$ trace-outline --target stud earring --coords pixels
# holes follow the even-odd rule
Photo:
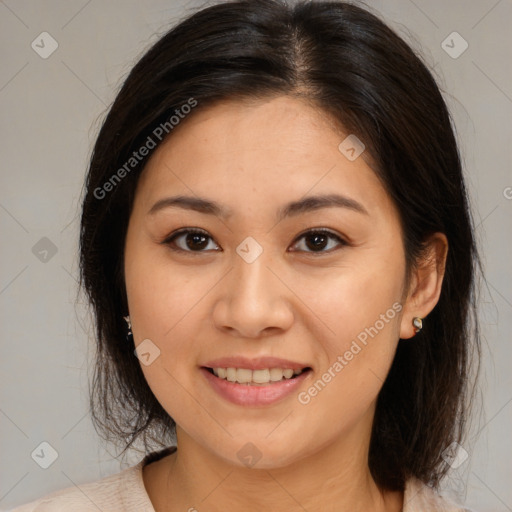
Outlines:
[[[421,330],[423,326],[422,323],[422,318],[418,317],[414,317],[412,323],[414,327],[415,334],[419,333]]]
[[[124,316],[126,317],[123,317],[127,324],[127,327],[128,331],[126,337],[126,341],[130,343],[134,342],[133,341],[133,337],[132,330],[131,321],[129,316]]]

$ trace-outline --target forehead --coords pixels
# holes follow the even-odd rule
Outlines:
[[[324,145],[335,142],[343,136],[340,124],[337,129],[332,116],[303,100],[287,96],[278,96],[265,99],[250,99],[233,101],[225,100],[204,108],[199,106],[176,127],[161,147],[169,149],[173,146],[191,144],[196,145],[196,156],[226,154],[230,153],[240,155],[252,152],[261,156],[281,154],[285,151],[289,153],[304,153],[304,149],[318,143],[317,137],[324,138],[330,134],[334,140],[325,140]]]
[[[182,121],[152,156],[142,174],[138,188],[143,201],[148,204],[169,191],[191,195],[214,197],[218,202],[236,206],[257,206],[261,209],[271,202],[284,202],[284,198],[297,199],[310,193],[339,193],[356,196],[371,209],[373,205],[390,208],[391,204],[378,178],[368,164],[366,154],[351,162],[337,147],[350,134],[345,132],[323,111],[299,99],[281,96],[269,99],[254,101],[226,101],[201,109],[199,104],[195,111]]]

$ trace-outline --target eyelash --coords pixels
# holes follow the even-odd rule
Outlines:
[[[199,254],[203,252],[210,252],[203,250],[198,251],[186,250],[173,246],[172,243],[177,238],[184,235],[195,234],[203,235],[208,238],[213,239],[207,232],[196,228],[185,228],[177,231],[164,239],[161,243],[168,246],[173,251],[184,253]],[[337,240],[342,247],[350,245],[345,240],[331,231],[321,228],[312,229],[301,234],[294,241],[293,245],[296,245],[301,239],[313,234],[320,234]],[[320,251],[292,251],[295,252],[304,252],[308,254],[315,255],[329,254],[338,249],[331,249],[327,251],[322,250]]]

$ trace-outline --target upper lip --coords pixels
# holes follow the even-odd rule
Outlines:
[[[299,370],[310,367],[309,365],[294,361],[273,357],[265,357],[251,358],[251,359],[241,356],[232,356],[208,361],[202,366],[210,368],[238,368],[255,370],[277,368]]]

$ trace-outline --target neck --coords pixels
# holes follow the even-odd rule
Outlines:
[[[244,510],[248,512],[266,510],[305,511],[312,512],[347,511],[398,512],[402,509],[403,493],[381,491],[373,480],[367,464],[369,439],[361,439],[361,435],[347,435],[343,440],[327,446],[313,454],[287,466],[270,469],[251,469],[234,465],[218,457],[198,444],[178,427],[178,451],[164,459],[158,486],[160,497],[154,500],[155,512],[194,511],[207,511]]]

